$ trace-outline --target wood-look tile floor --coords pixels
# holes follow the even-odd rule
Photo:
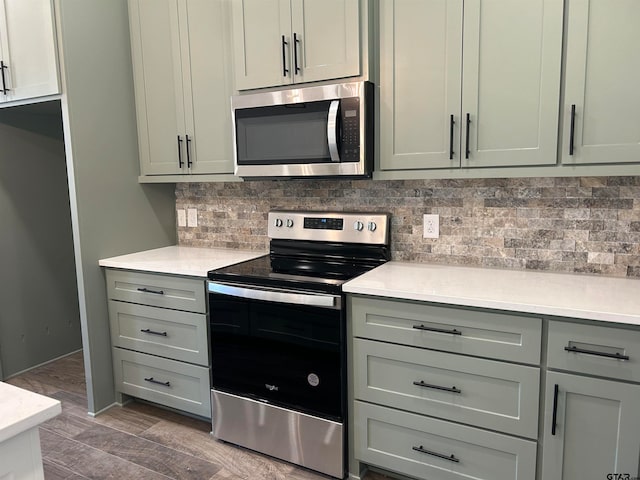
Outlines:
[[[78,352],[10,379],[7,383],[60,400],[63,413],[39,426],[45,476],[46,480],[116,479],[123,480],[189,479],[196,480],[327,480],[331,478],[278,460],[215,440],[210,437],[210,423],[175,413],[141,402],[132,402],[123,407],[114,407],[94,418],[88,415],[82,353]],[[382,480],[388,478],[370,471],[365,480]]]

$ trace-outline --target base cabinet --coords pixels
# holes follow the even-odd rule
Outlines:
[[[580,480],[584,479],[635,478],[639,475],[640,433],[640,386],[564,373],[548,372],[546,384],[546,399],[542,479]],[[618,478],[612,474],[622,474]]]
[[[541,318],[526,314],[352,294],[347,301],[350,333],[352,448],[350,479],[359,479],[364,466],[380,469],[394,478],[440,479],[632,480],[640,477],[640,326],[610,324],[579,319]]]
[[[204,279],[112,269],[107,269],[106,273],[115,386],[118,393],[132,396],[207,418],[211,417],[210,388],[210,369],[206,296]]]
[[[358,458],[376,465],[382,465],[397,472],[421,479],[433,479],[444,478],[448,480],[472,478],[478,480],[535,480],[536,442],[516,438],[393,409],[356,401],[354,408],[356,429],[355,434],[355,453]]]

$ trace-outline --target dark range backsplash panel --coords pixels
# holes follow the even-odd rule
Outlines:
[[[587,177],[446,180],[400,180],[396,181],[340,180],[253,181],[233,183],[179,183],[176,187],[176,209],[198,208],[198,227],[178,227],[179,245],[263,250],[268,247],[267,228],[267,212],[272,209],[379,211],[392,213],[391,237],[392,259],[401,261],[598,274],[614,276],[640,277],[640,176],[624,177]],[[440,214],[440,239],[424,239],[422,216],[426,213]]]

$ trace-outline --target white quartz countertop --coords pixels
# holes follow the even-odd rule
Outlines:
[[[349,293],[477,307],[528,313],[640,325],[640,279],[617,278],[588,275],[510,270],[410,263],[391,261],[344,284],[343,290]]]
[[[0,381],[0,443],[28,430],[37,426],[43,422],[57,416],[61,411],[61,405],[60,401],[22,389]]]
[[[206,277],[209,270],[220,268],[262,256],[268,252],[227,249],[216,249],[176,246],[171,246],[99,260],[99,265],[106,267],[189,276]]]

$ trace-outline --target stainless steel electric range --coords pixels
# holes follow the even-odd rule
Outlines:
[[[346,313],[341,284],[389,260],[389,215],[367,213],[271,211],[268,216],[269,255],[209,272],[208,277],[212,366],[212,427],[216,438],[292,462],[337,478],[345,478],[347,457]]]

